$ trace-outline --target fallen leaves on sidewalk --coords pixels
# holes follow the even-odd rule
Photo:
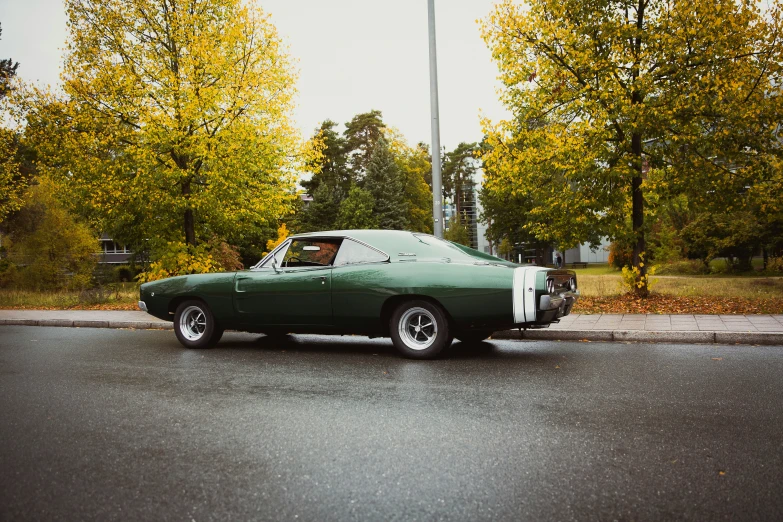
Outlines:
[[[599,297],[581,296],[573,309],[573,313],[590,314],[741,314],[783,314],[783,298],[776,297],[772,298],[756,299],[735,297],[713,297],[679,296],[663,294],[653,294],[646,298],[640,298],[633,295],[622,295]]]

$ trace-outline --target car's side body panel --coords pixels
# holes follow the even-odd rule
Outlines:
[[[276,325],[309,325],[332,326],[332,296],[331,289],[332,267],[307,267],[276,272],[270,268],[253,271],[245,271],[237,274],[234,290],[234,304],[237,322],[250,327]]]
[[[196,274],[169,278],[141,285],[140,294],[140,299],[146,303],[150,314],[163,320],[172,320],[176,303],[186,298],[199,298],[208,304],[216,320],[231,327],[236,324],[233,300],[233,291],[235,272],[226,273]]]
[[[466,325],[479,324],[483,325],[508,324],[513,323],[511,290],[512,270],[504,267],[478,266],[443,263],[409,261],[380,264],[355,265],[334,268],[332,282],[332,302],[335,326],[340,329],[355,329],[381,331],[386,325],[380,324],[384,304],[391,298],[408,295],[429,297],[441,304],[454,321]]]

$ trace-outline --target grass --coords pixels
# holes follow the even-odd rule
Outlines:
[[[652,292],[661,294],[679,296],[705,296],[735,298],[758,298],[783,297],[783,277],[760,277],[752,274],[738,275],[714,274],[713,275],[663,276],[650,276],[653,283]],[[583,269],[576,269],[579,286],[583,295],[589,297],[604,297],[622,294],[624,290],[620,287],[621,278],[618,272],[608,265],[596,265]]]
[[[655,293],[680,296],[704,296],[754,298],[783,297],[783,277],[703,277],[681,276],[652,276],[653,285],[651,290]],[[580,289],[584,296],[601,297],[621,294],[625,291],[620,287],[620,275],[582,275],[577,276]]]
[[[611,266],[607,264],[592,264],[585,268],[578,268],[573,270],[577,273],[577,277],[581,277],[583,275],[599,275],[616,274],[620,273]]]
[[[44,292],[9,289],[0,289],[0,309],[104,309],[111,310],[136,309],[138,298],[138,283],[117,283],[83,291],[54,291]]]

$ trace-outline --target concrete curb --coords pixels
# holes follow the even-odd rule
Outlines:
[[[529,330],[507,330],[495,332],[491,338],[501,340],[531,340],[572,341],[585,340],[595,342],[630,342],[704,344],[783,345],[783,332],[731,332],[709,331],[657,331],[635,330],[578,330],[533,329]],[[173,323],[153,321],[117,321],[95,320],[47,319],[0,319],[0,325],[33,326],[131,329],[173,330]]]
[[[53,327],[74,327],[97,328],[130,329],[142,329],[173,330],[173,324],[168,322],[132,321],[119,321],[85,320],[52,319],[0,319],[0,325],[32,326]]]
[[[563,341],[584,340],[594,342],[637,342],[660,343],[707,344],[783,345],[783,332],[727,332],[705,331],[661,331],[627,330],[559,330],[532,329],[523,331],[513,330],[498,331],[492,335],[492,339],[527,340],[542,340]]]

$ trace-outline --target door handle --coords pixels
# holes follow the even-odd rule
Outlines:
[[[310,278],[313,280],[320,280],[324,285],[327,278],[326,276],[319,276],[317,277]]]
[[[247,277],[237,277],[235,281],[235,292],[239,293],[243,293],[246,291],[244,290],[240,290],[239,287],[239,282],[243,280],[248,280],[253,278]]]

